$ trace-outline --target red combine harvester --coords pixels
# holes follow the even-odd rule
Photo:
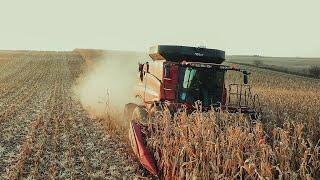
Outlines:
[[[256,106],[258,99],[256,95],[252,95],[248,81],[248,77],[249,73],[245,70],[230,66],[222,65],[225,59],[225,52],[220,50],[197,47],[159,45],[150,48],[149,55],[153,60],[139,65],[139,73],[137,74],[136,83],[134,89],[134,96],[140,100],[141,104],[130,103],[125,105],[124,114],[126,118],[131,120],[129,132],[130,141],[134,152],[139,159],[142,165],[152,174],[157,175],[158,171],[153,155],[146,146],[143,132],[141,130],[146,122],[144,122],[148,117],[152,117],[152,114],[157,111],[161,105],[165,104],[173,113],[182,108],[186,108],[189,113],[195,110],[194,103],[201,100],[202,108],[205,112],[213,107],[229,113],[234,113],[238,112],[243,113],[253,118],[257,116]],[[239,84],[225,84],[225,73],[228,71],[236,71],[243,74],[243,83]]]

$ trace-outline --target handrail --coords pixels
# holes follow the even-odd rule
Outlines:
[[[240,108],[247,108],[251,106],[252,109],[256,111],[261,112],[261,105],[259,97],[257,94],[252,94],[251,90],[251,86],[246,84],[238,84],[232,83],[234,84],[229,84],[228,101],[226,102],[226,106],[237,106]],[[235,102],[233,103],[231,103],[232,99],[232,96],[235,97]]]

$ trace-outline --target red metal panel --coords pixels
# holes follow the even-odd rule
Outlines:
[[[170,68],[170,77],[165,77],[165,75],[163,75],[163,82],[161,87],[161,97],[159,97],[163,100],[175,100],[175,97],[178,80],[178,74],[179,76],[178,69],[178,65],[174,64],[168,65],[172,66]],[[165,72],[164,70],[163,72]],[[164,67],[165,69],[165,66]]]
[[[154,175],[157,175],[158,173],[158,169],[155,162],[154,158],[150,151],[149,151],[145,145],[141,130],[141,125],[133,122],[131,122],[131,131],[129,135],[132,147],[136,155],[138,156],[139,160],[144,167],[151,173]]]

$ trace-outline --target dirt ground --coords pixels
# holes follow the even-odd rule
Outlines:
[[[0,62],[0,179],[9,178],[16,179],[20,178],[37,179],[131,179],[136,178],[136,172],[137,163],[132,160],[130,153],[125,150],[127,147],[125,143],[114,140],[97,120],[91,118],[82,107],[78,99],[73,93],[72,88],[84,65],[83,59],[76,52],[53,52],[49,53],[41,52],[24,52],[6,55],[2,51]]]

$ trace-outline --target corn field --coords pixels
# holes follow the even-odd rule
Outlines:
[[[251,80],[254,92],[260,94],[263,112],[262,120],[254,121],[240,114],[218,113],[214,111],[203,113],[199,105],[198,110],[189,115],[184,111],[178,112],[172,117],[169,111],[164,107],[162,111],[158,113],[156,122],[145,131],[149,133],[148,145],[154,152],[161,174],[161,178],[168,179],[316,179],[320,178],[320,91],[320,81],[271,71],[251,68]],[[242,77],[235,74],[227,74],[228,83],[239,81]]]

